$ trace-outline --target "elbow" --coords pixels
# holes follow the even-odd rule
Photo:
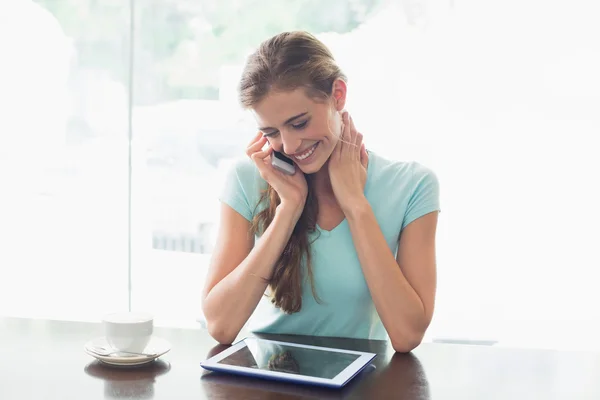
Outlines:
[[[417,333],[410,335],[402,335],[404,336],[397,335],[398,339],[391,338],[391,343],[393,348],[395,352],[402,353],[408,353],[418,347],[422,342],[425,333]]]
[[[227,324],[227,321],[223,321],[212,313],[210,311],[209,307],[206,307],[206,303],[203,303],[202,310],[204,315],[205,325],[209,335],[221,345],[230,345],[234,341],[237,336],[238,332],[232,332],[231,324]]]
[[[233,333],[228,330],[227,327],[213,321],[207,321],[207,328],[209,335],[221,345],[231,345],[235,339],[238,333]]]
[[[392,346],[395,352],[400,353],[408,353],[415,349],[420,343],[420,341],[416,341],[414,342],[404,342],[398,343],[392,342]]]

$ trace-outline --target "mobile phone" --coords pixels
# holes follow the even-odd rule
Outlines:
[[[272,166],[283,173],[289,175],[294,175],[295,171],[295,165],[293,161],[289,158],[285,156],[281,153],[277,151],[273,151],[273,156],[271,162]]]

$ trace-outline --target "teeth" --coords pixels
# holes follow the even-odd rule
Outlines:
[[[309,150],[302,154],[294,157],[295,158],[299,160],[303,160],[307,158],[311,155],[312,155],[318,143],[314,144]]]

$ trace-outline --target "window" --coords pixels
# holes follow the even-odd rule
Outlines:
[[[0,7],[0,41],[3,55],[0,70],[0,102],[2,109],[0,120],[0,182],[2,189],[0,212],[0,314],[82,319],[93,318],[108,309],[122,308],[127,302],[128,184],[127,173],[128,135],[128,34],[129,7],[123,2],[63,1],[39,1],[4,2]]]
[[[596,246],[600,239],[600,197],[598,148],[600,96],[600,29],[593,19],[600,9],[594,1],[579,0],[565,4],[538,0],[498,2],[467,0],[245,1],[181,0],[118,1],[114,0],[26,0],[0,5],[0,42],[4,58],[0,70],[0,138],[0,182],[3,194],[0,203],[0,314],[96,320],[104,311],[132,308],[153,311],[161,324],[192,325],[200,313],[200,293],[219,221],[217,196],[226,169],[243,151],[256,129],[253,118],[238,107],[235,88],[246,56],[264,39],[283,30],[305,29],[317,34],[331,49],[350,80],[348,107],[369,148],[385,156],[418,161],[436,170],[441,183],[442,209],[438,232],[438,296],[434,321],[428,333],[429,339],[487,340],[510,346],[561,347],[593,346],[600,331],[600,293],[595,289],[600,261]]]

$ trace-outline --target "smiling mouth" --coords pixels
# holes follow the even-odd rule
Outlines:
[[[311,156],[314,152],[319,142],[318,142],[311,146],[310,148],[303,152],[298,154],[298,153],[292,156],[295,159],[301,161],[306,159]]]

